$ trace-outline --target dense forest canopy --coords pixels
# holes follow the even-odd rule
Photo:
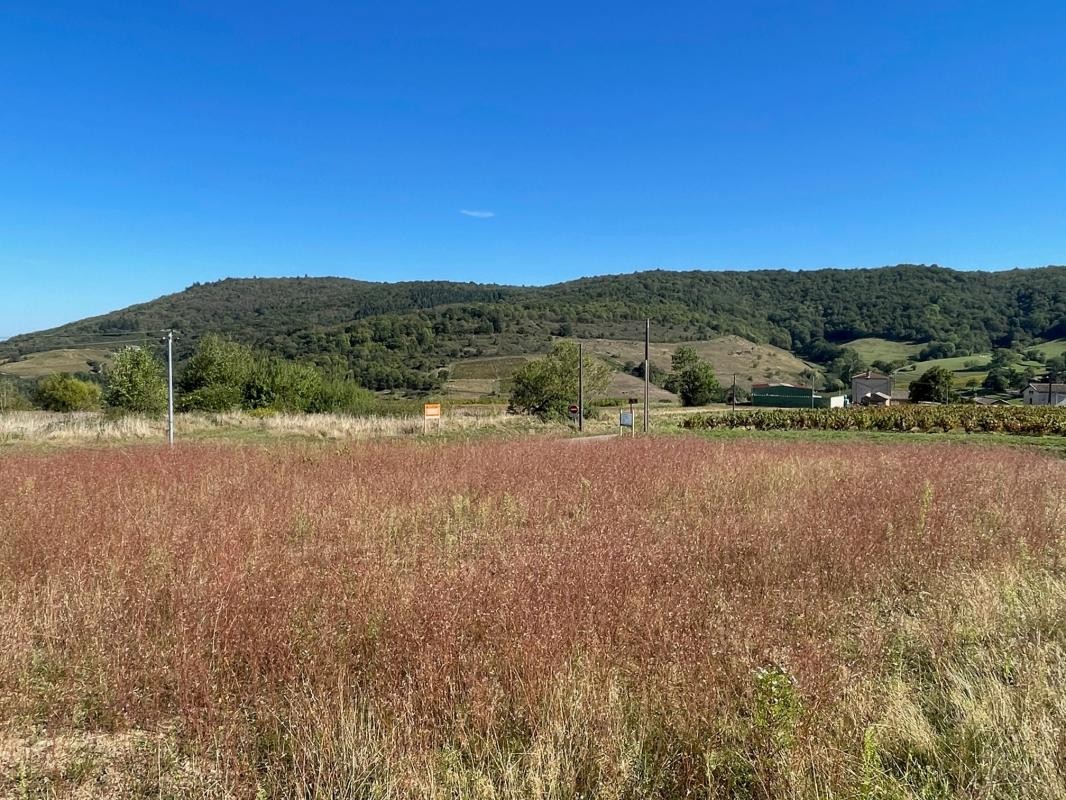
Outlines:
[[[1022,347],[1035,340],[1066,336],[1066,267],[987,272],[958,271],[934,266],[901,265],[876,269],[713,271],[653,271],[589,278],[537,288],[448,282],[375,283],[337,278],[230,279],[194,286],[156,300],[39,333],[16,336],[0,344],[0,359],[17,358],[33,352],[78,344],[103,335],[174,328],[182,332],[178,357],[186,358],[201,335],[213,332],[284,357],[306,359],[351,376],[370,388],[430,388],[438,378],[437,369],[465,356],[546,352],[553,336],[637,338],[643,335],[643,319],[651,318],[655,338],[661,341],[694,340],[730,334],[788,349],[810,360],[826,363],[840,355],[839,344],[861,336],[927,343],[943,356]]]

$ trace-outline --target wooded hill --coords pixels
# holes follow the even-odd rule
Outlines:
[[[660,341],[704,340],[727,334],[780,347],[806,359],[826,363],[839,355],[839,344],[863,337],[933,344],[940,354],[961,355],[1003,347],[1016,349],[1037,340],[1066,336],[1066,267],[988,272],[962,272],[934,266],[903,265],[876,269],[647,272],[588,278],[539,288],[444,282],[375,283],[337,278],[230,279],[194,286],[157,300],[0,343],[0,360],[99,340],[106,335],[173,328],[182,332],[177,354],[185,358],[203,333],[216,332],[284,357],[305,359],[351,376],[370,388],[431,388],[442,379],[436,370],[464,357],[527,354],[548,349],[552,336],[616,339],[640,339],[645,317],[652,320],[654,338]]]

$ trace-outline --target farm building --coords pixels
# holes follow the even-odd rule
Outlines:
[[[879,391],[878,392],[868,393],[862,396],[858,401],[861,405],[876,406],[889,406],[892,402],[892,395]]]
[[[851,377],[851,398],[853,403],[867,405],[890,405],[894,386],[893,377],[871,370]]]
[[[1031,383],[1022,391],[1023,403],[1027,405],[1041,405],[1066,406],[1066,383]]]
[[[787,383],[775,383],[773,384],[756,384],[752,386],[751,399],[753,406],[795,408],[828,408],[843,407],[845,398],[842,394],[827,394],[815,392],[812,387],[795,386]]]

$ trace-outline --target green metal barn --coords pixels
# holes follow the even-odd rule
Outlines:
[[[812,387],[797,386],[785,383],[774,384],[756,384],[752,386],[751,397],[753,406],[764,407],[795,408],[832,408],[844,406],[844,395],[839,393],[823,393],[815,392]]]

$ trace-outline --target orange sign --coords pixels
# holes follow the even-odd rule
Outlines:
[[[441,418],[441,404],[437,403],[428,403],[424,405],[424,416],[426,419],[433,418]]]

